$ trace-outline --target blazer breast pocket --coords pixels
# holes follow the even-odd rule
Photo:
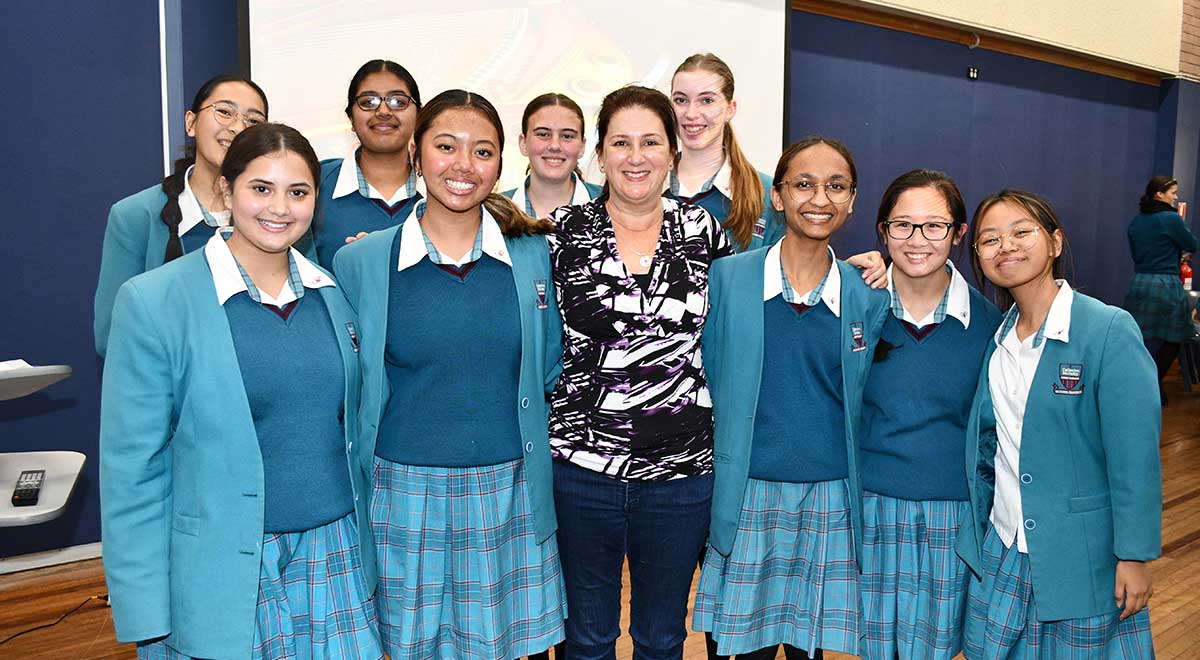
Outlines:
[[[1110,494],[1106,493],[1068,498],[1068,513],[1084,513],[1106,509],[1111,507]]]
[[[198,536],[201,524],[201,518],[197,516],[193,516],[175,512],[172,517],[172,529],[182,534],[193,536]]]

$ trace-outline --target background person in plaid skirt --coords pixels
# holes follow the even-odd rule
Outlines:
[[[522,154],[529,159],[528,174],[523,185],[502,193],[532,218],[544,218],[560,206],[584,204],[600,195],[601,187],[584,181],[578,162],[584,152],[586,137],[583,111],[574,100],[560,93],[545,93],[531,100],[524,109],[519,144]]]
[[[814,136],[791,145],[780,158],[771,194],[774,207],[785,214],[788,232],[779,244],[719,260],[714,266],[710,295],[711,309],[703,340],[705,366],[713,396],[715,431],[715,479],[708,550],[695,600],[694,629],[711,633],[720,654],[772,659],[782,642],[789,658],[821,657],[824,648],[858,655],[861,626],[856,541],[861,538],[857,429],[864,387],[881,326],[889,309],[887,294],[867,288],[853,267],[834,259],[828,240],[848,220],[855,198],[856,172],[852,156],[839,141]]]
[[[138,642],[139,659],[232,658],[382,659],[371,599],[374,583],[363,461],[353,450],[357,430],[353,415],[360,391],[355,316],[331,277],[290,247],[309,231],[320,163],[302,134],[281,124],[254,125],[233,139],[221,166],[221,185],[233,228],[211,237],[205,247],[123,284],[117,296],[103,386],[101,430],[101,485],[105,568],[118,640]]]
[[[1153,364],[1129,313],[1074,291],[1058,274],[1066,240],[1057,217],[1044,199],[1024,191],[1004,190],[981,201],[972,222],[973,267],[981,282],[984,275],[1004,300],[1014,300],[986,353],[968,426],[966,464],[972,517],[960,530],[957,550],[972,569],[963,648],[968,660],[1146,660],[1154,657],[1147,604],[1153,590],[1147,562],[1160,556],[1162,491],[1158,449],[1161,421],[1155,394]]]
[[[1178,355],[1181,343],[1195,339],[1195,329],[1191,322],[1192,303],[1180,280],[1180,253],[1197,251],[1197,239],[1176,210],[1178,185],[1175,179],[1165,176],[1156,176],[1149,181],[1139,204],[1140,213],[1128,225],[1127,234],[1135,269],[1123,306],[1131,313],[1141,329],[1144,340],[1156,363],[1161,403],[1167,404],[1167,396],[1161,392],[1163,378]]]
[[[502,195],[491,193],[500,174],[504,134],[495,108],[482,96],[459,89],[438,94],[418,113],[414,134],[414,165],[428,192],[427,203],[402,225],[370,234],[339,251],[334,266],[361,318],[363,379],[361,451],[372,458],[372,517],[380,577],[376,600],[381,636],[392,660],[443,658],[506,660],[543,651],[563,639],[566,602],[556,540],[545,392],[554,385],[559,368],[561,325],[554,296],[546,238],[550,223],[529,218]]]
[[[888,270],[891,307],[865,388],[861,439],[864,530],[861,587],[866,627],[862,655],[869,660],[949,660],[959,652],[969,570],[954,552],[958,525],[969,517],[966,475],[962,468],[967,422],[983,354],[1001,320],[997,308],[967,284],[948,257],[967,233],[966,212],[959,189],[945,173],[928,170],[913,170],[898,177],[884,192],[877,214],[877,229],[893,262]]]
[[[184,254],[202,249],[217,227],[229,224],[229,214],[218,186],[221,165],[231,141],[246,128],[267,121],[268,104],[265,94],[254,82],[240,76],[220,75],[206,81],[197,91],[185,116],[186,133],[195,141],[174,164],[174,171],[158,184],[121,200],[112,206],[105,229],[100,270],[94,303],[94,330],[97,355],[105,357],[111,325],[114,300],[121,285],[130,278],[155,268]]]

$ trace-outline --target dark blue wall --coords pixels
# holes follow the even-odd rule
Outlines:
[[[842,139],[856,156],[860,182],[854,217],[835,245],[841,255],[876,246],[874,218],[883,189],[900,173],[918,167],[942,169],[958,180],[970,213],[983,197],[1004,187],[1024,188],[1047,196],[1062,218],[1075,255],[1075,285],[1109,303],[1120,303],[1132,269],[1124,232],[1146,181],[1153,173],[1160,92],[1158,88],[951,43],[796,11],[792,15],[791,42],[790,131],[794,139],[813,132]],[[979,80],[970,81],[965,73],[970,65],[979,68]],[[969,256],[965,251],[955,258],[960,266],[969,268]]]
[[[26,399],[0,402],[0,451],[73,450],[87,454],[87,464],[65,517],[42,525],[4,529],[0,534],[0,557],[92,542],[100,538],[97,463],[100,371],[92,337],[92,303],[107,212],[111,203],[162,178],[162,151],[158,13],[155,0],[130,0],[119,3],[82,3],[68,0],[0,2],[0,22],[6,34],[0,42],[0,89],[0,115],[6,118],[2,141],[5,148],[0,204],[4,240],[0,241],[0,297],[0,359],[23,358],[34,364],[71,364],[74,376]]]

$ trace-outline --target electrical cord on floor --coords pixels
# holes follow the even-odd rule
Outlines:
[[[0,646],[18,637],[38,630],[50,628],[58,624],[93,600],[103,600],[107,602],[108,594],[96,595],[90,597],[81,603],[65,613],[52,623],[37,626],[15,633],[0,641]]]

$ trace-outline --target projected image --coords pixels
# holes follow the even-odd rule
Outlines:
[[[524,162],[517,147],[521,113],[529,100],[549,90],[567,94],[580,104],[588,120],[589,148],[594,145],[594,119],[601,98],[614,88],[635,82],[668,91],[674,68],[691,52],[714,51],[728,62],[736,75],[739,113],[735,120],[744,148],[760,169],[770,170],[781,146],[786,3],[772,0],[613,3],[593,0],[527,2],[463,1],[438,10],[426,2],[400,1],[335,2],[328,0],[250,1],[252,77],[265,88],[272,103],[272,119],[297,126],[312,140],[321,158],[344,156],[356,143],[345,115],[346,87],[355,69],[366,60],[381,58],[397,61],[413,72],[426,100],[445,89],[457,87],[484,94],[499,110],[506,126],[505,172],[499,187],[513,187],[523,179]],[[587,167],[587,179],[599,180],[593,168]]]

